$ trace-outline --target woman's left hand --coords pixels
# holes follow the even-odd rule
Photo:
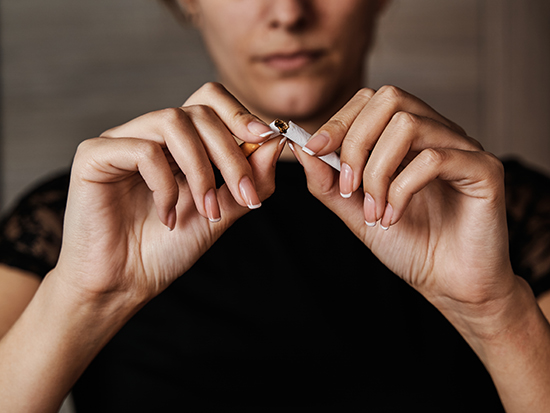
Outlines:
[[[306,147],[317,155],[323,155],[341,147],[342,170],[340,174],[315,158],[297,150],[297,156],[305,167],[310,191],[339,216],[385,265],[416,289],[445,314],[462,313],[470,309],[491,311],[487,305],[509,297],[519,282],[512,271],[509,259],[502,165],[494,156],[486,152],[457,125],[445,118],[419,99],[395,87],[387,86],[377,91],[363,89],[311,138]]]

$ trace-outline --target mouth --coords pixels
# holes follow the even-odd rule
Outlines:
[[[319,60],[324,54],[324,52],[320,50],[302,50],[294,52],[279,52],[266,55],[263,56],[258,59],[263,64],[272,69],[283,72],[293,72],[304,68]]]

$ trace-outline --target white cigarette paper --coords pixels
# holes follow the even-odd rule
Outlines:
[[[309,133],[291,121],[287,122],[288,129],[281,133],[281,131],[276,125],[277,119],[269,125],[272,130],[278,135],[282,134],[290,140],[295,143],[301,147],[305,146],[311,137]],[[325,155],[317,157],[337,170],[340,171],[340,159],[338,154],[334,152]]]

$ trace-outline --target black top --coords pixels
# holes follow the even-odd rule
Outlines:
[[[308,193],[301,165],[283,162],[278,168],[275,194],[232,226],[196,265],[133,317],[100,353],[72,390],[78,412],[161,411],[252,412],[305,411],[309,408],[331,407],[332,411],[404,412],[415,409],[425,412],[503,412],[491,379],[478,358],[446,319],[418,293],[384,267],[338,218]],[[512,264],[516,273],[526,278],[537,294],[550,288],[550,180],[514,162],[506,162],[506,178]],[[69,179],[65,174],[32,192],[0,226],[0,261],[43,275],[55,265],[60,244],[61,224]]]

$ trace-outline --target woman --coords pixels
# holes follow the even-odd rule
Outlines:
[[[75,402],[79,411],[188,409],[202,411],[259,411],[332,406],[333,410],[401,411],[414,405],[426,411],[500,410],[503,404],[508,411],[545,411],[550,395],[550,329],[527,282],[514,274],[509,255],[502,165],[457,126],[418,99],[394,87],[361,90],[363,62],[383,0],[273,1],[181,0],[177,3],[202,32],[223,84],[206,84],[180,107],[146,114],[82,144],[77,151],[70,179],[62,246],[58,262],[39,285],[4,267],[3,284],[20,300],[11,300],[3,314],[8,331],[0,344],[0,374],[3,411],[54,411],[74,383]],[[284,137],[270,139],[267,123],[277,117],[291,119],[314,134],[305,149],[293,148],[300,165],[276,162],[283,149]],[[316,158],[341,147],[341,173]],[[232,137],[263,145],[247,160]]]

